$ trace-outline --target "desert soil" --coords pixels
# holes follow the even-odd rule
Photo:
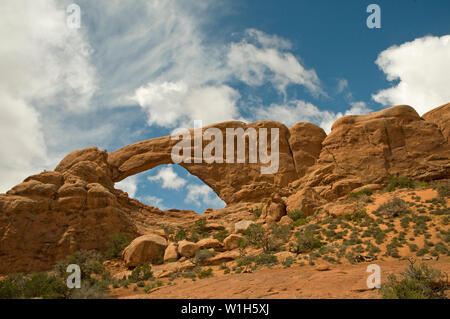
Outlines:
[[[134,292],[132,286],[128,289],[120,288],[112,290],[111,297],[115,298],[162,299],[202,299],[207,298],[230,299],[244,299],[248,298],[265,299],[293,299],[326,298],[364,299],[381,298],[377,290],[367,288],[366,280],[370,273],[366,272],[369,263],[361,263],[354,265],[345,264],[337,265],[326,265],[330,268],[325,271],[317,270],[326,264],[311,266],[307,265],[303,266],[294,265],[288,268],[276,267],[258,270],[253,273],[245,273],[224,275],[217,271],[213,277],[194,281],[184,278],[177,278],[168,286],[167,280],[163,281],[165,285],[154,289],[147,294],[143,292],[142,288]],[[388,260],[373,262],[381,267],[381,281],[387,280],[389,274],[403,272],[409,264],[409,260]],[[429,266],[450,274],[450,257],[445,256],[437,260],[423,261]]]

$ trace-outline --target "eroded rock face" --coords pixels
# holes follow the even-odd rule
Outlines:
[[[61,161],[55,171],[46,171],[26,178],[24,182],[14,187],[5,194],[0,194],[0,273],[40,271],[49,269],[57,262],[73,252],[83,249],[106,250],[109,237],[115,234],[125,234],[131,239],[157,227],[158,220],[170,220],[179,225],[196,219],[198,215],[192,212],[166,212],[164,219],[159,217],[163,212],[156,208],[147,206],[129,198],[125,192],[114,189],[108,164],[106,152],[93,148],[79,151],[74,151]],[[156,225],[148,225],[149,221]]]
[[[426,121],[431,123],[436,124],[441,131],[444,137],[449,143],[450,137],[450,103],[447,103],[428,112],[422,116]]]
[[[223,243],[225,251],[226,250],[231,250],[235,249],[239,247],[240,241],[242,238],[242,236],[237,234],[232,234],[230,235],[224,239]]]
[[[420,118],[416,111],[408,106],[396,106],[381,111],[359,116],[345,116],[339,119],[333,124],[331,133],[323,140],[321,153],[317,162],[300,181],[302,185],[311,187],[326,186],[319,194],[327,200],[333,200],[348,193],[353,189],[366,184],[382,183],[388,175],[401,175],[416,179],[429,180],[449,177],[450,171],[450,151],[448,143],[437,126]]]
[[[303,176],[308,168],[314,165],[319,157],[322,147],[322,143],[326,136],[325,130],[311,123],[299,122],[289,128],[290,135],[289,140],[290,147],[292,151],[293,158],[296,170],[299,177]]]

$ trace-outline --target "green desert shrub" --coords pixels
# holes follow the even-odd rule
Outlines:
[[[264,251],[268,251],[272,250],[275,245],[275,244],[272,237],[263,229],[261,224],[252,224],[246,229],[245,234],[246,237],[248,241],[248,243],[259,248],[263,248]]]
[[[144,291],[145,293],[149,293],[152,289],[159,287],[163,285],[163,282],[159,281],[157,281],[151,284],[152,285],[147,285],[144,287]]]
[[[364,208],[356,211],[352,214],[345,214],[343,217],[344,220],[348,221],[359,222],[368,217],[368,215],[365,209]]]
[[[197,275],[199,279],[203,279],[209,277],[210,277],[214,274],[212,274],[213,270],[212,268],[209,268],[205,270],[201,270]]]
[[[251,210],[252,213],[256,220],[257,219],[261,216],[261,215],[264,208],[264,205],[262,205],[256,208]]]
[[[294,209],[288,213],[288,215],[294,222],[300,219],[305,219],[306,217],[305,213],[302,211],[298,209]]]
[[[213,237],[214,238],[220,241],[220,242],[224,242],[223,241],[229,234],[227,230],[225,229],[222,230],[216,233]]]
[[[278,261],[276,256],[272,254],[264,253],[262,253],[255,257],[255,263],[258,265],[272,265],[277,263]]]
[[[65,282],[62,278],[44,273],[36,273],[29,275],[17,274],[11,275],[0,281],[0,299],[44,298],[45,299],[59,299],[66,298],[71,294]]]
[[[450,181],[448,181],[446,182],[440,183],[438,184],[434,187],[437,191],[438,192],[438,196],[442,198],[446,198],[450,197]]]
[[[296,220],[292,225],[294,228],[299,226],[306,225],[308,222],[307,218],[300,218]]]
[[[201,218],[196,221],[195,220],[194,226],[192,230],[192,232],[194,232],[198,234],[202,235],[206,233],[207,233],[207,228],[206,226],[207,222],[205,217]]]
[[[59,277],[65,278],[69,275],[67,272],[67,267],[72,264],[79,265],[81,272],[81,279],[87,279],[91,277],[91,275],[95,274],[99,275],[103,274],[106,270],[103,265],[103,261],[104,257],[98,252],[94,250],[81,250],[75,252],[71,255],[67,257],[62,261],[58,262],[55,266],[55,270]]]
[[[445,292],[448,288],[447,278],[439,271],[428,267],[427,265],[423,264],[416,266],[411,262],[407,270],[398,277],[394,275],[389,275],[387,283],[381,286],[380,292],[383,298],[388,299],[441,299],[445,298]]]
[[[185,230],[183,229],[179,229],[176,233],[174,239],[175,243],[176,242],[183,240],[187,238],[187,234]]]
[[[271,227],[272,232],[272,236],[274,240],[278,240],[282,243],[284,243],[289,239],[291,232],[291,227],[286,225],[282,225],[282,226],[276,224]]]
[[[282,260],[282,265],[287,268],[291,266],[294,262],[295,261],[293,257],[290,256],[288,257],[283,261]]]
[[[348,198],[359,198],[365,196],[371,196],[373,193],[374,192],[370,189],[368,187],[357,192],[351,192],[348,196]]]
[[[116,234],[112,235],[109,237],[107,247],[108,247],[104,253],[105,258],[108,259],[112,259],[120,257],[123,250],[125,248],[130,244],[130,240],[126,234],[119,233],[121,234]]]
[[[152,279],[153,279],[153,273],[150,266],[147,264],[143,264],[134,268],[132,272],[128,277],[128,281],[131,283],[136,283],[142,281],[146,281]]]
[[[379,206],[375,213],[385,217],[386,218],[391,218],[403,215],[410,212],[408,206],[405,201],[399,198],[395,197],[380,206]]]
[[[406,177],[400,176],[394,176],[390,175],[389,177],[388,175],[388,184],[386,188],[389,192],[391,192],[397,189],[405,188],[409,188],[411,189],[415,188],[415,184],[414,181]]]
[[[311,251],[322,246],[321,242],[311,230],[303,230],[296,233],[294,248],[298,253],[306,253]]]
[[[70,294],[68,297],[70,299],[100,299],[104,298],[106,293],[108,289],[107,285],[103,282],[99,280],[92,278],[88,279],[90,280],[82,281],[81,288],[77,289],[71,289]]]
[[[196,265],[201,265],[208,259],[214,256],[215,254],[215,252],[207,249],[204,249],[197,251],[193,260]]]

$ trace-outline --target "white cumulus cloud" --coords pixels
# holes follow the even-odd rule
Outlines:
[[[187,182],[186,180],[179,176],[177,174],[173,169],[171,166],[167,166],[160,169],[156,175],[152,176],[148,176],[147,179],[152,182],[159,182],[161,183],[161,187],[167,189],[173,189],[178,190],[184,186]]]
[[[239,93],[231,87],[225,85],[217,86],[209,86],[193,88],[189,88],[187,84],[183,82],[165,82],[161,83],[150,83],[136,90],[134,98],[148,114],[148,124],[164,127],[170,127],[179,126],[188,128],[193,127],[193,120],[202,120],[204,125],[220,122],[228,120],[232,120],[238,117],[238,110],[236,104],[239,97]]]
[[[122,190],[126,192],[127,192],[130,197],[134,197],[137,191],[138,186],[137,185],[138,180],[136,175],[132,176],[131,176],[115,184],[115,188]]]
[[[193,203],[198,206],[204,205],[208,205],[212,208],[222,208],[225,206],[225,202],[220,199],[213,191],[209,186],[205,185],[200,185],[192,184],[187,186],[188,192],[185,199],[185,203]]]
[[[450,92],[449,88],[450,76],[450,35],[446,35],[441,37],[429,36],[418,38],[413,41],[398,45],[393,46],[380,53],[376,61],[376,63],[379,67],[386,75],[388,81],[397,81],[393,87],[382,90],[372,96],[374,100],[384,105],[408,104],[414,107],[420,115],[434,108],[450,101]]]

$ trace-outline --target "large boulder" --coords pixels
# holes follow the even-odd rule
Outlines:
[[[175,260],[178,259],[178,252],[177,247],[175,243],[170,243],[167,247],[164,254],[164,262],[171,260]]]
[[[270,223],[279,221],[282,217],[286,215],[286,207],[284,203],[280,202],[271,202],[268,207],[267,210],[267,214],[266,221]]]
[[[303,211],[307,215],[312,215],[318,207],[326,202],[314,189],[310,188],[303,188],[298,191],[290,196],[286,200],[286,208],[287,212],[295,210],[299,210]]]
[[[248,220],[243,220],[236,223],[235,224],[234,228],[236,233],[245,233],[249,226],[255,223],[254,221]]]
[[[293,223],[294,221],[288,216],[286,215],[284,216],[280,219],[279,224],[281,226],[291,226]]]
[[[122,254],[123,259],[127,267],[134,267],[146,263],[158,264],[163,261],[164,253],[167,246],[167,241],[162,237],[158,235],[152,234],[141,236],[132,241],[129,246],[125,248]]]
[[[208,259],[204,262],[207,265],[220,265],[227,262],[234,260],[240,257],[240,252],[237,250],[233,250],[229,251],[226,251],[218,254]]]
[[[239,247],[240,241],[242,238],[242,236],[237,234],[232,234],[230,235],[224,239],[223,243],[225,251],[226,250],[231,250],[235,249]]]
[[[222,245],[219,240],[212,238],[205,238],[200,240],[196,243],[200,250],[201,249],[218,248],[222,246]]]
[[[200,249],[198,245],[196,243],[185,240],[181,240],[183,241],[178,242],[178,253],[182,256],[188,258],[190,258],[194,256],[196,252]]]

